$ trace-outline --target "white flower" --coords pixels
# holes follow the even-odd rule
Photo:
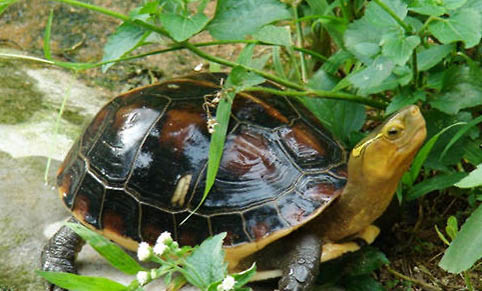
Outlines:
[[[139,271],[136,276],[136,277],[138,281],[141,286],[146,284],[149,281],[150,277],[149,273],[145,271]]]
[[[234,278],[232,276],[228,275],[226,277],[218,287],[218,290],[228,291],[233,289],[236,282]]]
[[[166,231],[162,233],[161,234],[158,238],[156,242],[156,244],[168,244],[173,241],[172,240],[171,234],[168,232]]]
[[[163,243],[156,243],[156,244],[153,249],[154,253],[159,256],[162,256],[168,247]]]
[[[141,242],[138,247],[137,254],[139,260],[141,261],[145,261],[150,258],[151,254],[152,254],[152,250],[148,243],[144,242]]]

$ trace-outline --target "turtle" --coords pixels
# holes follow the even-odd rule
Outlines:
[[[206,123],[214,118],[211,111],[217,98],[222,98],[222,84],[227,75],[223,73],[199,73],[132,90],[113,99],[100,110],[73,145],[57,172],[57,184],[60,198],[75,220],[130,250],[136,250],[140,242],[154,243],[161,232],[168,231],[179,244],[192,246],[217,233],[226,232],[223,248],[231,271],[240,270],[255,261],[258,265],[257,279],[280,277],[279,290],[310,290],[318,272],[320,263],[358,249],[362,242],[371,243],[380,230],[371,224],[384,212],[392,198],[402,174],[407,170],[426,136],[425,120],[416,104],[405,107],[387,119],[349,152],[299,100],[271,94],[270,90],[238,93],[234,99],[222,157],[213,187],[200,207],[204,190],[211,132],[217,127]],[[42,251],[41,260],[43,270],[75,272],[75,255],[81,249],[82,239],[64,225],[47,243]],[[280,85],[267,81],[260,86],[271,89],[283,90]],[[179,223],[190,216],[185,224]]]

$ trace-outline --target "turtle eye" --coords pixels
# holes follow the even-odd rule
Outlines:
[[[398,126],[391,126],[386,130],[385,135],[390,139],[395,139],[399,137],[403,130],[403,128]]]

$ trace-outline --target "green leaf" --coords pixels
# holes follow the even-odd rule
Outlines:
[[[18,1],[19,0],[0,0],[0,15],[11,5]]]
[[[85,276],[82,276],[70,273],[58,272],[50,272],[36,271],[37,275],[38,274],[50,282],[58,286],[69,290],[80,291],[122,291],[127,290],[127,287],[121,284],[106,278]]]
[[[410,187],[418,176],[423,163],[424,163],[431,151],[436,142],[442,134],[451,128],[455,126],[461,125],[466,123],[459,122],[448,126],[443,129],[439,132],[430,138],[419,151],[413,160],[412,165],[409,171],[404,174],[405,178],[404,180],[410,180]]]
[[[335,74],[338,70],[345,62],[353,57],[348,51],[341,49],[334,53],[336,54],[331,55],[327,62],[324,63],[321,68],[327,73],[331,74]]]
[[[425,180],[415,185],[410,189],[406,195],[406,199],[410,201],[411,200],[418,198],[430,192],[447,188],[453,185],[458,182],[468,174],[461,172],[454,172],[449,174],[439,175]]]
[[[448,114],[456,114],[462,109],[482,105],[482,69],[477,67],[457,66],[446,71],[442,93],[433,100],[428,103],[439,110]]]
[[[356,276],[367,275],[378,269],[382,266],[390,263],[386,257],[384,253],[373,247],[365,247],[360,251],[353,254],[345,270],[345,272],[351,276]]]
[[[219,281],[223,279],[227,273],[227,265],[224,261],[224,252],[222,249],[222,243],[227,233],[222,233],[207,239],[197,248],[193,251],[192,255],[186,258],[186,264],[182,272],[186,278],[188,282],[199,288],[207,288],[211,283]]]
[[[385,116],[387,116],[395,112],[404,107],[409,105],[414,104],[420,100],[425,100],[425,92],[423,91],[418,91],[414,92],[406,90],[401,90],[400,94],[395,95],[388,106],[385,111]]]
[[[479,123],[482,122],[482,116],[479,116],[479,117],[473,120],[466,124],[460,129],[457,132],[452,138],[448,144],[447,142],[447,144],[440,156],[440,159],[442,159],[453,144],[458,140],[470,129],[475,126]]]
[[[301,100],[325,126],[328,130],[341,140],[347,144],[352,144],[350,141],[351,134],[360,130],[365,120],[365,109],[363,105],[351,102],[339,100],[322,99],[314,98],[301,98]],[[321,69],[308,81],[308,87],[319,90],[330,90],[336,85],[336,80]]]
[[[67,226],[73,230],[86,241],[115,268],[127,274],[133,275],[140,271],[145,270],[137,262],[137,261],[123,251],[120,247],[104,237],[77,223],[66,223]]]
[[[464,178],[454,185],[460,188],[473,188],[477,187],[482,186],[482,164],[479,164],[476,168],[476,169],[470,172],[467,177]]]
[[[209,18],[202,13],[199,13],[193,16],[186,16],[168,13],[164,13],[160,15],[160,20],[162,24],[172,38],[178,42],[184,41],[188,39],[199,32],[205,27],[209,20]]]
[[[355,21],[349,25],[344,35],[344,42],[347,49],[360,60],[365,63],[370,63],[373,57],[380,53],[380,43],[382,35],[385,33],[386,29],[385,27],[376,26],[369,22],[365,16],[360,19]]]
[[[457,220],[455,216],[450,216],[447,221],[446,232],[451,239],[452,240],[454,240],[457,235],[458,231],[458,225]]]
[[[462,226],[456,237],[452,242],[439,264],[439,266],[451,273],[459,273],[468,269],[478,260],[482,257],[482,204],[478,206],[478,207],[465,222]]]
[[[458,9],[448,18],[439,18],[435,21],[433,21],[428,25],[428,29],[441,43],[446,44],[458,41],[463,41],[465,44],[465,48],[471,48],[479,43],[481,36],[481,14],[471,9]]]
[[[417,67],[419,71],[424,71],[428,70],[436,65],[452,51],[456,48],[454,44],[448,44],[446,45],[434,45],[417,53]]]
[[[474,141],[469,139],[470,140],[465,141],[463,146],[464,154],[464,158],[468,160],[471,163],[475,165],[482,163],[482,152],[480,149],[480,145],[482,144],[482,140],[480,139]]]
[[[438,16],[442,15],[446,13],[446,9],[443,5],[443,1],[431,0],[417,0],[413,1],[409,1],[409,6],[408,10],[421,14],[425,15],[434,16]]]
[[[381,7],[373,1],[368,4],[366,9],[365,16],[369,21],[375,25],[388,28],[399,28],[399,25],[393,17]],[[407,5],[400,0],[382,0],[382,2],[388,6],[399,18],[403,20],[406,16],[408,11],[407,9]]]
[[[261,27],[265,25],[279,20],[288,19],[292,16],[284,3],[276,0],[252,0],[248,1],[230,0],[220,0],[217,4],[215,16],[207,28],[214,38],[223,40],[242,39],[247,35],[255,32]]]
[[[256,265],[254,262],[249,269],[243,271],[232,275],[236,282],[235,284],[235,288],[240,288],[249,282],[250,278],[256,273]]]
[[[383,57],[378,57],[373,63],[369,65],[365,68],[355,73],[348,77],[348,79],[355,87],[360,89],[365,90],[381,85],[390,75],[394,66],[394,65],[390,59]]]
[[[108,37],[106,45],[104,47],[104,52],[102,62],[113,60],[117,59],[127,54],[135,49],[151,32],[147,31],[141,27],[133,24],[128,23],[124,23],[117,27],[115,32]],[[102,71],[105,72],[115,63],[109,63],[102,66]]]
[[[253,34],[253,38],[260,41],[271,44],[279,45],[284,46],[292,46],[291,33],[289,27],[282,27],[271,25],[266,25],[257,31]]]
[[[420,38],[414,35],[410,36],[403,36],[396,33],[394,34],[387,34],[383,39],[382,51],[382,55],[388,57],[393,63],[401,66],[405,64],[409,59],[412,54],[412,52],[420,43]]]

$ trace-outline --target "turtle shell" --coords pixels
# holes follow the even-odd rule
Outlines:
[[[225,74],[209,74],[205,73],[176,79],[130,91],[115,98],[103,107],[73,146],[58,172],[58,185],[61,199],[78,220],[129,248],[135,248],[136,242],[143,241],[153,243],[161,232],[168,230],[181,245],[195,245],[212,235],[226,231],[225,248],[249,244],[264,245],[287,234],[315,217],[335,198],[340,194],[346,182],[346,153],[311,113],[296,100],[260,92],[239,93],[235,99],[223,155],[213,188],[202,205],[183,225],[179,223],[200,204],[204,189],[210,138],[207,128],[207,114],[202,105],[220,90]],[[267,82],[263,86],[279,89],[275,84]]]

